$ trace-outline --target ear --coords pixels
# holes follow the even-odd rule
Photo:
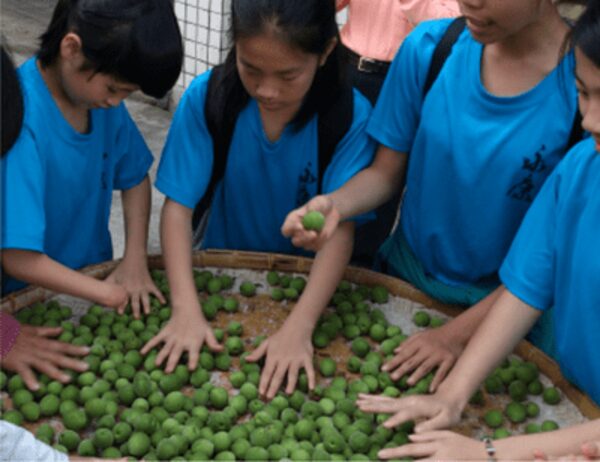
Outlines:
[[[60,54],[61,58],[68,61],[79,60],[83,58],[82,47],[82,43],[81,39],[79,35],[73,32],[70,32],[65,35],[61,41],[60,46]]]
[[[319,65],[322,66],[325,64],[329,56],[337,45],[338,41],[337,37],[333,37],[329,42],[326,49],[325,50],[321,55],[319,61]]]

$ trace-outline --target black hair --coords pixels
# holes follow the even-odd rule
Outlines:
[[[243,107],[250,98],[241,81],[236,65],[236,57],[235,44],[238,39],[255,36],[271,29],[287,43],[305,52],[313,54],[323,54],[334,39],[337,39],[337,45],[328,57],[324,65],[319,67],[312,84],[300,109],[292,121],[292,125],[297,129],[305,125],[317,112],[326,111],[336,100],[344,84],[339,54],[339,33],[335,15],[335,0],[232,0],[232,16],[230,34],[233,45],[224,64],[226,71],[232,78],[227,80],[229,100],[238,107]]]
[[[1,116],[1,156],[3,157],[10,149],[16,141],[20,133],[23,121],[24,111],[23,99],[19,80],[14,65],[3,44],[1,45],[1,75],[1,101],[2,99],[0,118]]]
[[[181,69],[183,58],[183,45],[180,31],[170,0],[59,0],[47,30],[42,34],[38,58],[43,68],[54,63],[59,55],[61,41],[67,33],[74,32],[81,38],[83,54],[87,62],[83,67],[101,73],[110,74],[124,81],[138,85],[144,93],[157,97],[163,96],[176,82]]]
[[[571,47],[578,47],[596,66],[600,68],[600,2],[597,0],[589,0],[585,10],[576,22],[571,31],[568,38],[568,42]]]

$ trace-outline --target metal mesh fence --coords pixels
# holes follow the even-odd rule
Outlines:
[[[231,0],[175,0],[175,11],[179,21],[184,41],[185,59],[178,85],[185,90],[195,77],[223,61],[230,46],[227,36],[230,20]],[[340,26],[346,21],[346,10],[338,13],[338,22]]]
[[[175,0],[175,10],[183,36],[185,55],[183,69],[178,84],[185,89],[195,77],[221,62],[225,58],[229,45],[227,38],[227,33],[230,17],[230,0]]]

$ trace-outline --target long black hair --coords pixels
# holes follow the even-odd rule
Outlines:
[[[18,138],[22,125],[24,113],[24,107],[20,84],[15,68],[11,59],[2,42],[1,49],[1,101],[1,154],[2,158],[8,152]]]
[[[38,58],[43,68],[54,63],[59,54],[61,41],[67,33],[74,32],[81,38],[83,54],[87,62],[83,67],[94,71],[112,75],[127,82],[139,85],[143,92],[152,96],[161,97],[175,84],[179,75],[183,59],[183,45],[180,31],[170,0],[59,0],[47,30],[42,34]]]
[[[232,0],[232,17],[230,35],[233,45],[224,63],[225,71],[229,77],[222,83],[227,86],[224,91],[230,104],[239,108],[244,106],[250,98],[241,81],[236,65],[236,57],[235,44],[238,39],[256,36],[267,30],[272,30],[288,44],[305,52],[322,55],[335,38],[339,45],[339,32],[335,17],[335,0]],[[325,112],[336,100],[344,84],[338,44],[331,53],[323,66],[319,66],[311,87],[304,99],[302,106],[291,122],[296,129],[302,128],[316,113]]]

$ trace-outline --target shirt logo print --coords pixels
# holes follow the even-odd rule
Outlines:
[[[533,158],[523,158],[522,168],[524,176],[522,180],[515,184],[508,190],[507,195],[512,198],[515,199],[528,202],[532,202],[535,196],[536,182],[533,180],[548,168],[543,158],[543,154],[546,149],[545,145],[542,145],[540,149],[534,154]]]
[[[316,183],[316,176],[312,172],[312,164],[310,161],[306,166],[303,171],[299,177],[299,184],[296,196],[296,208],[306,203],[311,197],[309,190],[309,185]]]

